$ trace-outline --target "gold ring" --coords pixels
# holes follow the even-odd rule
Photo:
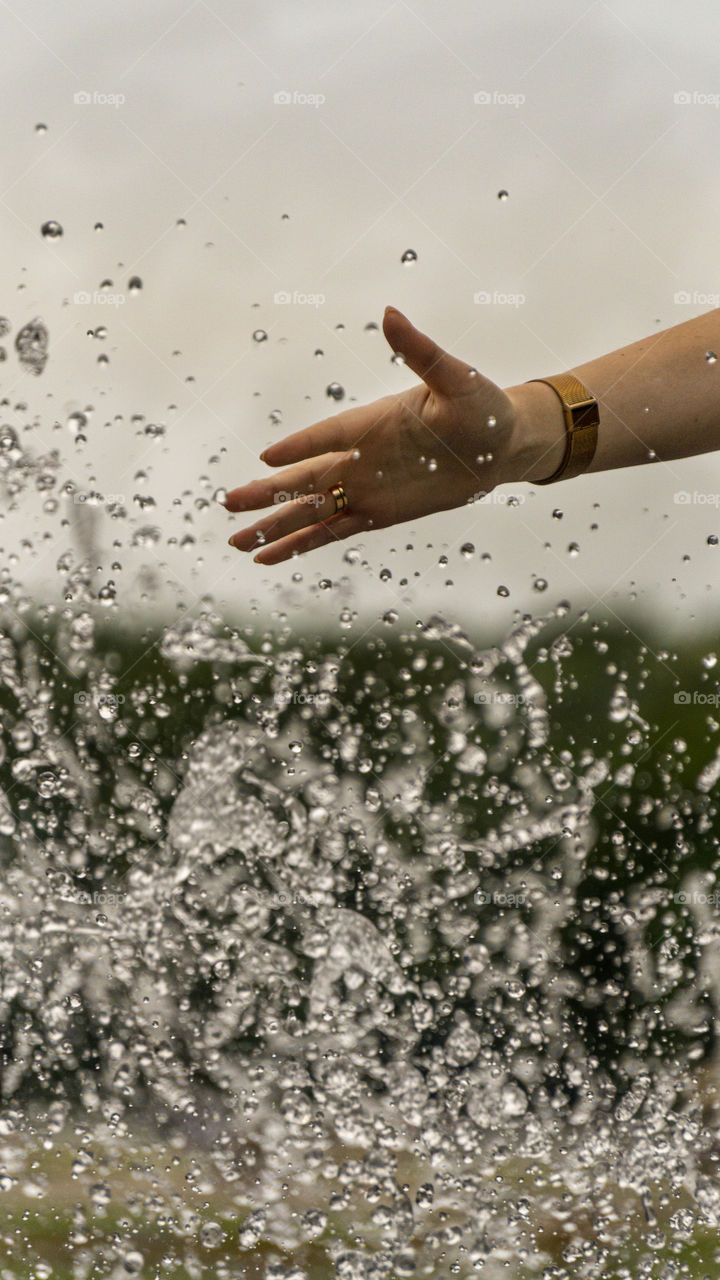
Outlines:
[[[335,501],[335,514],[345,509],[348,505],[348,499],[342,484],[338,484],[331,489],[331,493]]]

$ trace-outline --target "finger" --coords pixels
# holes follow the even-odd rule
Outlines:
[[[328,452],[349,449],[368,429],[371,424],[379,419],[376,415],[377,405],[348,410],[318,422],[269,445],[260,456],[270,466],[283,466]]]
[[[294,501],[283,505],[274,513],[233,534],[228,543],[240,551],[258,550],[259,545],[276,541],[292,533],[333,517],[337,510],[335,499],[330,492],[302,496]]]
[[[326,455],[316,460],[310,460],[274,475],[250,482],[227,493],[223,504],[228,511],[233,512],[258,509],[274,504],[290,502],[305,494],[322,492],[331,488],[337,481],[339,465],[346,455],[338,453]]]
[[[415,328],[406,316],[395,308],[386,307],[383,319],[383,329],[385,336],[393,351],[403,356],[405,364],[425,382],[427,386],[441,395],[454,396],[465,392],[477,390],[481,384],[488,382],[469,365],[446,352],[432,339]]]
[[[338,515],[320,523],[294,533],[260,552],[254,558],[255,562],[264,565],[274,565],[290,559],[294,554],[301,554],[335,541],[339,541],[362,531],[366,524],[356,515],[348,513]]]

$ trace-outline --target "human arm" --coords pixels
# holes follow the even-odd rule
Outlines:
[[[268,566],[333,541],[459,506],[490,493],[498,484],[541,481],[554,473],[563,459],[566,439],[562,405],[554,389],[541,382],[522,383],[503,390],[465,362],[443,351],[399,312],[388,307],[382,324],[387,341],[422,382],[411,389],[332,416],[269,446],[261,457],[271,466],[282,470],[228,492],[225,507],[234,513],[274,506],[273,511],[232,536],[231,543],[239,549],[257,552],[255,560]],[[720,310],[714,310],[571,369],[599,401],[598,448],[587,471],[593,472],[720,449],[720,366],[705,357],[720,345]],[[348,509],[336,513],[331,488],[341,483],[348,497]]]

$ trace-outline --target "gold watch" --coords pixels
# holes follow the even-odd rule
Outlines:
[[[548,484],[563,478],[572,478],[582,473],[590,465],[596,450],[599,420],[598,402],[580,380],[569,372],[545,378],[530,379],[531,382],[544,382],[555,390],[562,403],[566,430],[565,453],[559,466],[552,475],[543,480],[532,482],[538,484]]]

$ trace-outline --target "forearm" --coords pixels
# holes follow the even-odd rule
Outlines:
[[[707,352],[720,352],[720,308],[660,332],[571,369],[599,401],[598,445],[588,472],[631,466],[658,460],[669,460],[720,449],[720,361],[707,360]],[[562,404],[552,388],[542,383],[530,382],[506,389],[519,414],[516,447],[510,467],[513,481],[524,480],[531,482],[546,478],[558,467],[564,454],[565,431]]]

